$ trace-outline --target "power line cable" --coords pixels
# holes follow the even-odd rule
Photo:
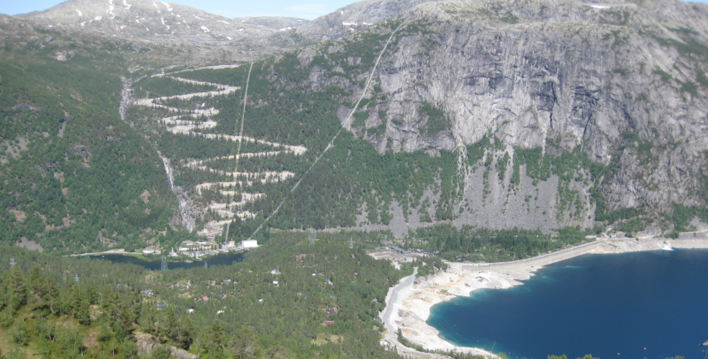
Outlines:
[[[326,147],[315,160],[312,164],[299,179],[290,191],[283,199],[273,212],[266,218],[249,237],[249,240],[261,230],[264,224],[266,224],[271,218],[277,214],[282,206],[299,185],[301,182],[324,155],[333,145],[334,142],[342,131],[348,124],[359,105],[368,91],[372,80],[382,56],[393,37],[405,22],[403,22],[392,32],[377,58],[363,91],[360,97],[346,119],[342,124],[340,128]]]

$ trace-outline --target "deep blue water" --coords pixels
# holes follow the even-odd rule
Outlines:
[[[182,268],[186,269],[200,267],[204,268],[204,260],[208,263],[208,266],[219,265],[230,265],[236,262],[240,262],[244,259],[245,252],[233,254],[223,254],[211,257],[206,259],[194,261],[193,263],[179,262],[168,262],[168,269],[173,269]],[[126,255],[119,255],[111,254],[113,255],[90,256],[90,258],[107,260],[116,263],[130,263],[139,265],[151,270],[161,270],[161,260],[149,261],[132,256]]]
[[[703,359],[705,354],[698,345],[708,339],[708,250],[677,250],[672,252],[662,251],[609,255],[585,255],[547,266],[520,286],[502,290],[487,289],[474,292],[471,297],[459,297],[452,301],[441,303],[433,307],[428,323],[439,330],[443,338],[457,345],[479,347],[499,353],[505,353],[510,358],[546,358],[550,354],[558,355],[565,354],[572,359],[588,354],[601,358],[665,358],[680,355],[688,359]]]

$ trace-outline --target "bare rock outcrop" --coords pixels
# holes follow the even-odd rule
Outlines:
[[[151,355],[153,351],[156,347],[161,344],[156,343],[155,339],[152,335],[145,333],[135,333],[136,341],[137,339],[138,353],[141,355]],[[196,359],[197,355],[192,354],[182,349],[171,346],[167,346],[171,352],[171,357],[178,359]]]
[[[404,24],[382,59],[374,79],[381,94],[372,93],[367,107],[359,110],[370,112],[364,128],[352,132],[369,140],[381,154],[388,149],[409,152],[423,150],[433,154],[438,150],[451,150],[476,143],[486,136],[493,135],[509,147],[495,154],[494,164],[505,151],[513,156],[513,150],[539,148],[556,156],[580,148],[591,162],[607,165],[610,170],[602,173],[599,186],[609,209],[644,207],[657,213],[671,211],[672,204],[703,205],[708,198],[703,192],[708,148],[708,110],[705,105],[708,94],[708,57],[708,5],[672,1],[616,2],[605,4],[566,0],[530,1],[493,1],[405,2],[414,5],[399,18]],[[574,218],[556,216],[561,225],[591,225],[594,209],[589,199],[587,182],[578,177],[570,189],[582,193],[577,202],[586,202],[583,211]],[[442,111],[447,130],[430,131],[431,121],[423,111],[424,106]],[[332,76],[315,66],[312,88],[324,87]],[[498,179],[498,183],[503,189],[495,200],[508,203],[508,180]],[[468,186],[478,188],[481,183],[461,167]],[[310,28],[340,13],[314,21],[299,30]],[[380,134],[385,126],[385,137],[366,135],[375,127]],[[392,28],[383,26],[374,31],[389,34]],[[359,7],[372,6],[373,2],[362,2]],[[338,48],[330,45],[323,54]],[[556,194],[544,193],[545,200]]]

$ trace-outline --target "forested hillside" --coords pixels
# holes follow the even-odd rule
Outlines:
[[[493,6],[482,2],[409,2],[399,8],[389,7],[376,24],[358,25],[303,49],[267,56],[260,52],[256,61],[223,64],[200,47],[102,38],[82,30],[71,36],[46,24],[56,16],[76,16],[69,8],[3,22],[0,73],[3,151],[0,158],[2,220],[5,242],[34,241],[45,249],[76,252],[121,247],[129,250],[158,242],[175,244],[180,225],[194,234],[180,233],[179,240],[196,235],[224,238],[227,225],[230,239],[263,238],[271,230],[325,229],[391,230],[395,239],[442,250],[451,246],[419,241],[418,228],[453,225],[472,242],[474,237],[466,228],[495,230],[491,238],[517,228],[523,235],[566,243],[562,233],[598,234],[605,230],[636,234],[674,236],[708,220],[705,164],[708,144],[703,137],[707,32],[700,24],[708,15],[704,6],[667,1],[665,15],[658,15],[659,2],[619,3],[607,8],[570,1],[543,2],[507,0]],[[92,24],[112,32],[109,22]],[[153,12],[148,3],[142,4],[140,12]]]
[[[164,175],[164,170],[155,148],[119,118],[118,111],[122,88],[120,76],[125,75],[125,58],[120,55],[122,44],[90,40],[77,41],[51,33],[32,32],[25,34],[17,30],[22,42],[12,43],[8,41],[0,51],[0,189],[0,241],[14,243],[24,239],[34,241],[46,250],[64,252],[91,251],[111,247],[134,248],[154,239],[167,228],[176,204]]]
[[[395,358],[396,354],[386,352],[379,344],[377,314],[384,306],[387,289],[408,271],[395,271],[388,261],[376,261],[365,253],[361,245],[374,245],[383,239],[375,236],[363,237],[353,233],[358,245],[351,249],[343,235],[320,235],[314,247],[308,244],[306,234],[275,236],[268,245],[248,254],[243,262],[206,269],[176,270],[153,272],[134,265],[112,263],[95,259],[64,258],[3,246],[0,257],[3,268],[0,272],[0,352],[8,358],[19,358],[18,352],[56,358],[96,357],[137,358],[136,342],[149,333],[157,344],[151,357],[162,358],[159,347],[173,346],[207,358],[306,358],[335,356],[349,358]],[[12,257],[17,265],[7,270]],[[148,296],[140,293],[146,289],[153,290]]]
[[[187,192],[204,222],[222,228],[233,219],[231,238],[249,238],[260,224],[279,229],[324,228],[391,229],[397,239],[414,238],[410,231],[436,222],[498,230],[520,229],[550,234],[576,227],[587,235],[604,230],[672,236],[706,219],[705,160],[706,142],[696,133],[702,133],[703,68],[705,29],[679,16],[693,6],[690,19],[704,19],[705,7],[671,2],[668,16],[674,24],[670,31],[652,9],[659,5],[627,3],[608,8],[563,1],[557,3],[574,21],[547,10],[545,3],[505,1],[497,6],[477,2],[425,3],[392,19],[344,37],[235,68],[168,71],[157,75],[214,86],[238,86],[239,90],[223,95],[188,94],[135,103],[128,118],[157,140],[160,150],[176,164],[176,182]],[[679,65],[670,69],[631,45],[635,40],[653,47]],[[542,31],[545,40],[536,42],[536,31]],[[164,78],[141,79],[146,85]],[[681,126],[695,131],[675,132]],[[658,96],[666,90],[672,97]]]

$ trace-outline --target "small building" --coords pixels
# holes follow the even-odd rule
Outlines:
[[[258,247],[257,240],[244,240],[241,242],[241,246],[245,249],[256,248]]]
[[[328,308],[325,310],[326,314],[332,314],[336,313],[338,309],[337,307],[332,307],[334,308]]]
[[[411,252],[402,248],[395,246],[389,246],[389,249],[394,251],[400,254],[408,255],[412,253]]]
[[[202,299],[204,301],[209,301],[209,297],[207,296],[203,296]]]
[[[263,303],[263,299],[258,299],[259,304],[260,303]]]
[[[157,310],[161,310],[167,308],[167,305],[165,304],[157,304],[156,307]]]
[[[152,289],[146,289],[142,291],[141,290],[141,294],[146,297],[150,297],[153,296],[154,292]]]
[[[193,314],[197,312],[193,309],[191,308],[187,310],[188,315],[189,314]]]
[[[278,281],[274,281],[272,282],[275,287],[279,287],[279,285]]]
[[[325,321],[321,324],[325,326],[328,325],[335,324],[335,321]]]
[[[157,249],[143,249],[142,252],[145,255],[157,255],[161,254],[161,251]]]
[[[224,314],[224,310],[218,310],[216,314],[218,315],[223,314]]]
[[[401,263],[410,263],[415,261],[415,258],[413,257],[408,256],[403,258],[397,259],[395,259],[396,262]]]
[[[203,251],[214,250],[218,249],[218,244],[212,241],[200,241],[196,242],[190,241],[183,241],[178,249],[181,252],[190,252]]]

